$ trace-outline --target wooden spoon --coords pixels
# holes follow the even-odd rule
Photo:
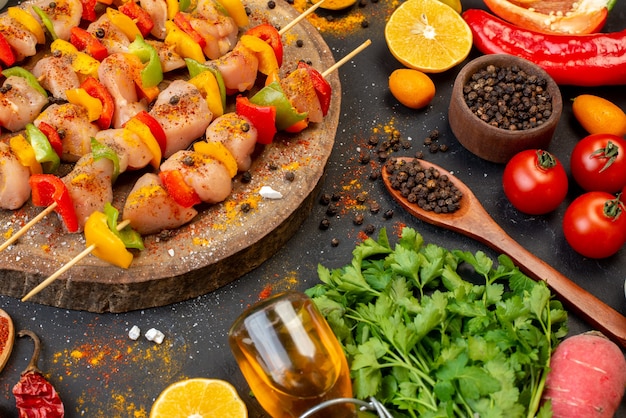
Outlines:
[[[0,344],[0,372],[4,368],[11,354],[14,343],[15,336],[15,332],[12,319],[5,310],[0,309],[0,318],[6,319],[6,324],[0,324],[0,335],[5,333],[6,340],[3,347]]]
[[[447,175],[454,184],[463,194],[460,208],[453,213],[441,214],[421,209],[417,204],[412,204],[397,191],[391,187],[389,175],[384,167],[382,171],[383,180],[389,192],[396,201],[414,216],[428,223],[454,231],[475,239],[495,250],[508,255],[523,272],[535,280],[543,280],[559,298],[583,319],[622,347],[626,348],[626,318],[611,307],[573,282],[527,250],[508,235],[487,212],[468,186],[445,170],[437,165],[423,160],[418,160],[424,168],[432,167]],[[410,162],[412,158],[396,158]]]

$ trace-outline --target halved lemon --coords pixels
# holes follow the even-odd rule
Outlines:
[[[157,398],[150,411],[150,418],[246,418],[248,414],[244,403],[239,396],[235,388],[229,383],[220,379],[194,378],[179,381],[168,386]]]
[[[393,56],[405,66],[425,72],[432,73],[437,73],[445,71],[459,64],[469,55],[472,45],[472,34],[470,28],[461,16],[451,7],[438,0],[407,0],[393,12],[385,28],[385,36],[388,47]]]

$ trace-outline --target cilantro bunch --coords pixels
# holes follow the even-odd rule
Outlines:
[[[451,251],[432,244],[425,244],[421,235],[411,228],[405,228],[393,249],[383,228],[377,240],[370,238],[355,247],[351,264],[333,271],[319,265],[318,273],[322,282],[306,291],[324,315],[344,348],[350,366],[354,393],[357,398],[366,399],[373,396],[387,406],[396,417],[547,417],[551,415],[550,406],[539,406],[552,351],[567,334],[567,314],[560,302],[554,299],[544,282],[536,282],[520,272],[508,256],[499,256],[497,268],[483,252]]]

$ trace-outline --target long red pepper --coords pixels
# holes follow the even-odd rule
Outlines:
[[[555,35],[539,33],[521,28],[506,22],[487,12],[477,9],[469,9],[463,13],[463,17],[471,28],[474,39],[474,44],[482,53],[489,54],[503,53],[518,56],[535,63],[547,71],[557,84],[584,86],[621,85],[626,84],[626,30],[620,32],[585,35]]]

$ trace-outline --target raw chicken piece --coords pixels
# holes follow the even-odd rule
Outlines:
[[[66,90],[72,89],[80,87],[80,81],[77,74],[73,69],[71,59],[68,55],[58,55],[60,56],[49,55],[39,60],[35,65],[32,70],[33,75],[38,79],[42,87],[51,93],[55,97],[67,100]]]
[[[248,119],[233,112],[229,112],[215,119],[209,126],[206,131],[206,142],[221,142],[231,152],[237,163],[238,171],[245,171],[250,168],[252,161],[251,156],[254,151],[257,139],[257,129],[252,125]]]
[[[4,81],[2,90],[0,88],[0,126],[1,126],[13,132],[23,130],[27,123],[33,122],[42,109],[48,102],[47,97],[30,85],[24,77],[11,76]]]
[[[98,38],[103,45],[107,50],[109,54],[113,54],[123,52],[128,52],[128,46],[132,41],[115,25],[111,21],[106,13],[103,13],[96,21],[89,24],[87,31]]]
[[[26,27],[11,17],[6,13],[2,13],[0,16],[0,31],[10,45],[17,61],[19,62],[25,58],[36,54],[37,39]]]
[[[71,33],[71,28],[79,26],[82,17],[83,7],[80,0],[32,0],[21,3],[21,6],[27,9],[37,19],[42,22],[31,6],[38,6],[50,18],[55,32],[58,38],[69,41]]]
[[[162,40],[165,38],[166,34],[165,23],[167,19],[167,4],[165,0],[140,0],[139,3],[142,8],[147,11],[151,18],[154,24],[151,34],[156,38]]]
[[[281,87],[295,109],[302,113],[307,113],[310,122],[318,123],[323,121],[323,114],[319,100],[313,84],[307,70],[303,68],[298,68],[286,77],[280,80]]]
[[[123,220],[129,220],[132,228],[143,235],[153,234],[166,229],[175,229],[191,221],[197,214],[197,210],[192,207],[186,208],[178,204],[167,192],[163,187],[158,175],[151,173],[147,173],[138,179],[127,198],[122,212],[123,216]]]
[[[121,128],[117,129],[110,129],[101,131],[96,134],[96,140],[112,148],[120,158],[125,160],[126,168],[119,167],[121,172],[127,169],[138,169],[143,168],[151,162],[152,155],[149,149],[138,135],[126,129]]]
[[[6,143],[0,142],[0,208],[5,209],[14,210],[19,208],[29,199],[31,192],[31,188],[29,184],[30,170],[22,165]]]
[[[214,66],[221,72],[226,88],[231,92],[243,92],[253,87],[256,81],[258,69],[258,59],[249,49],[238,43],[233,50],[218,59],[210,61],[209,64]]]

